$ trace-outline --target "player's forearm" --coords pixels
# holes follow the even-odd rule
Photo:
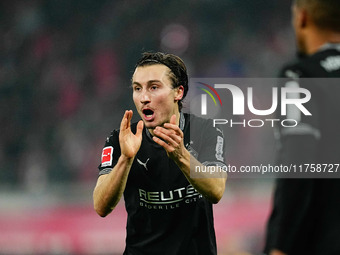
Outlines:
[[[176,162],[188,180],[196,190],[214,204],[219,202],[223,195],[224,194],[226,178],[222,177],[218,178],[206,178],[204,175],[200,178],[192,178],[190,175],[190,171],[194,171],[197,165],[198,166],[202,167],[202,164],[194,157],[187,151],[185,155]]]
[[[116,165],[108,175],[98,177],[98,181],[93,193],[94,209],[100,216],[104,217],[108,215],[114,208],[117,205],[121,198],[125,188],[128,176],[133,160],[133,158],[128,158],[121,156],[118,161]]]

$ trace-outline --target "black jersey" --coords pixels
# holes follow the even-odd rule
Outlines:
[[[287,119],[295,118],[298,113],[299,122],[297,128],[289,128],[281,127],[280,134],[282,148],[279,155],[281,163],[338,163],[340,159],[340,135],[338,135],[340,128],[340,78],[340,44],[338,45],[325,45],[319,52],[292,65],[289,65],[282,70],[281,77],[287,78],[291,78],[296,85],[307,89],[311,92],[312,99],[306,104],[306,108],[312,113],[312,117],[301,114],[297,108],[287,112]]]
[[[144,127],[141,147],[136,155],[130,171],[124,193],[125,207],[128,212],[126,246],[124,254],[131,254],[135,255],[144,254],[148,255],[157,254],[185,255],[196,254],[208,255],[217,253],[213,217],[212,204],[208,201],[192,187],[177,165],[168,157],[164,148],[154,142],[148,130]],[[223,143],[223,134],[212,126],[212,122],[186,114],[181,114],[180,121],[180,127],[184,134],[184,143],[187,149],[201,162],[206,165],[224,165],[220,150]],[[114,130],[107,139],[102,156],[102,163],[99,167],[99,174],[106,174],[110,172],[117,162],[120,156],[119,135],[119,130]],[[199,132],[190,132],[190,125],[198,126]],[[136,122],[131,127],[132,132],[136,132]]]
[[[313,116],[299,116],[299,122],[296,128],[280,128],[280,149],[278,155],[278,163],[288,165],[292,163],[297,165],[306,163],[325,164],[340,164],[340,158],[340,99],[340,83],[335,79],[302,79],[315,77],[326,78],[335,78],[340,77],[340,44],[335,45],[327,44],[316,53],[284,68],[281,76],[288,78],[310,91],[312,97],[307,106]],[[296,254],[329,255],[340,254],[340,179],[336,178],[312,179],[278,179],[274,196],[272,213],[268,222],[265,253],[275,248],[292,255]]]

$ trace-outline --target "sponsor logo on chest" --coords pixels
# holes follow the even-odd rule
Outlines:
[[[154,209],[163,210],[172,209],[180,207],[180,203],[183,202],[187,204],[195,202],[202,197],[192,185],[188,185],[188,186],[167,191],[147,191],[139,188],[139,194],[140,206],[146,207],[149,209]]]

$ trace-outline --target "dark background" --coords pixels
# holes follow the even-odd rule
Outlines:
[[[125,224],[124,203],[120,203],[117,213],[104,220],[95,215],[92,209],[92,191],[97,178],[97,170],[104,141],[111,130],[118,127],[125,109],[134,109],[129,85],[135,62],[143,51],[162,51],[179,55],[186,62],[190,77],[275,77],[281,65],[292,58],[295,51],[293,35],[290,25],[290,1],[253,0],[201,0],[169,1],[47,0],[25,1],[12,0],[0,2],[0,216],[0,254],[101,254],[119,252],[124,248]],[[228,182],[224,199],[215,207],[216,229],[220,254],[260,253],[265,222],[268,212],[273,183],[271,179],[241,179]],[[257,139],[250,139],[247,152],[257,148]],[[228,144],[229,148],[237,147],[243,140],[233,139],[233,144]],[[94,239],[99,249],[88,248]],[[75,228],[74,222],[86,216]],[[75,220],[64,221],[70,217]],[[245,153],[244,158],[252,154]]]

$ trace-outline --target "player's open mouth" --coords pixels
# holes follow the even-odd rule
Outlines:
[[[148,121],[152,121],[154,118],[154,111],[150,109],[144,109],[142,110],[144,117],[144,119]]]

